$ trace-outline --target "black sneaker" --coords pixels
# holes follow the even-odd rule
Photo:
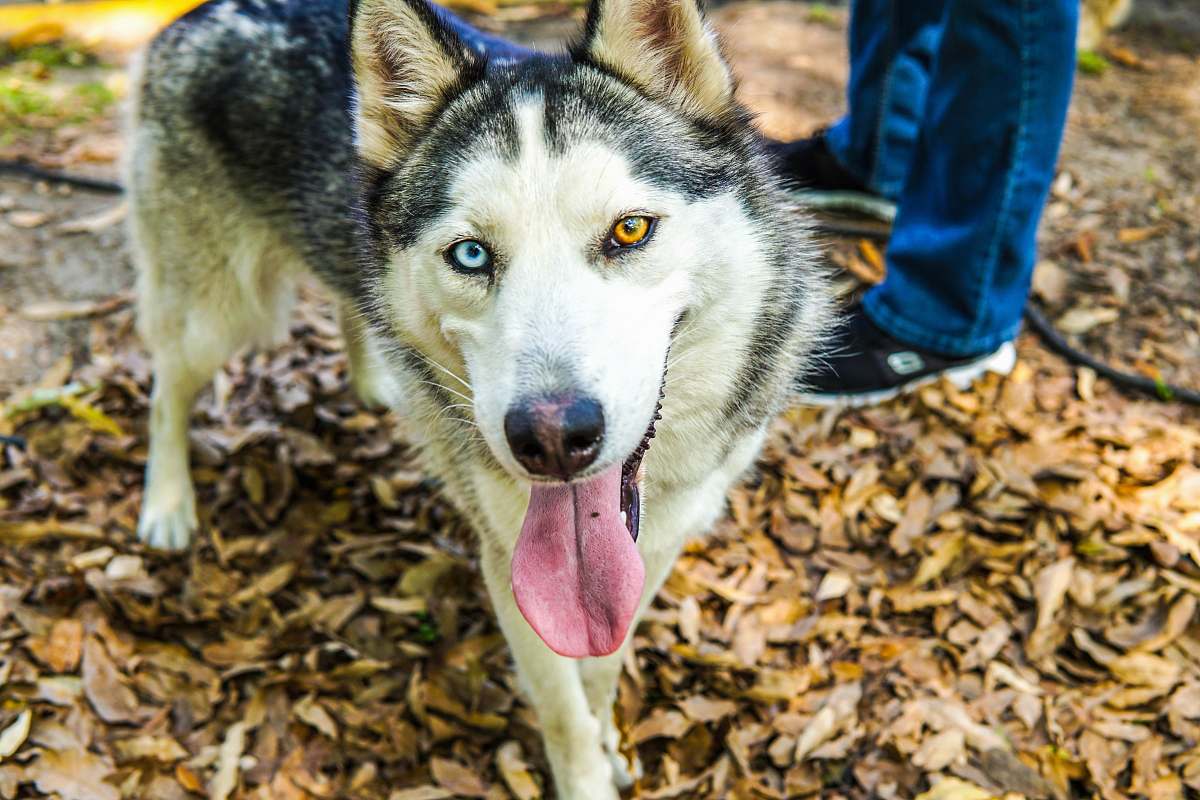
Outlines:
[[[769,152],[774,156],[778,173],[792,187],[807,206],[812,209],[854,213],[891,223],[895,216],[895,204],[871,190],[863,181],[844,167],[829,150],[825,130],[820,130],[810,137],[790,142],[782,142],[768,139],[766,145]]]
[[[991,352],[974,357],[951,358],[899,342],[880,329],[867,316],[859,303],[851,308],[845,325],[835,335],[829,352],[817,368],[800,384],[799,404],[833,407],[862,407],[881,403],[945,377],[961,390],[967,390],[975,380],[988,372],[1007,376],[1016,364],[1016,351],[1012,342],[1006,342]]]
[[[843,167],[828,149],[825,130],[819,130],[808,138],[787,142],[767,140],[767,149],[775,157],[779,174],[796,188],[830,191],[849,191],[870,194],[870,190],[865,183]]]

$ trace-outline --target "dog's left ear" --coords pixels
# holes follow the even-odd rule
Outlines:
[[[365,162],[384,170],[394,165],[421,129],[444,104],[451,93],[483,68],[481,61],[437,15],[426,0],[358,0],[351,5],[351,48],[357,95],[355,122],[358,149]]]
[[[581,51],[587,58],[611,70],[651,95],[666,100],[690,115],[708,119],[721,119],[734,107],[734,79],[721,54],[716,35],[706,21],[696,0],[591,0]]]

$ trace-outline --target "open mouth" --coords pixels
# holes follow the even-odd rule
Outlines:
[[[665,376],[653,417],[642,440],[622,466],[621,479],[620,505],[623,520],[634,541],[637,542],[640,526],[640,471],[642,462],[656,433],[656,424],[661,418],[661,410],[665,387]]]
[[[655,412],[641,441],[624,463],[613,465],[592,476],[569,483],[533,483],[523,524],[512,555],[511,578],[515,603],[531,627],[552,650],[561,655],[576,658],[605,656],[616,651],[625,639],[644,590],[645,568],[636,543],[640,527],[642,462],[655,435],[665,388],[665,372]]]

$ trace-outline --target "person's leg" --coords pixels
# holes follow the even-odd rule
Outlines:
[[[1072,86],[1075,65],[1074,42],[1078,13],[1078,0],[953,0],[946,22],[912,168],[899,199],[899,209],[888,252],[887,280],[866,294],[863,307],[871,320],[895,339],[947,356],[970,356],[988,352],[1015,337],[1027,298],[1035,259],[1037,226],[1054,174]]]
[[[889,0],[855,0],[852,5],[849,40],[851,66],[847,97],[849,112],[826,132],[825,141],[832,156],[870,191],[894,200],[899,193],[911,163],[947,5],[946,0],[911,0],[902,4]]]

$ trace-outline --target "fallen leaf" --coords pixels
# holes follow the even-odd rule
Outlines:
[[[34,229],[42,226],[51,219],[49,214],[41,211],[23,210],[17,210],[9,213],[7,217],[9,224],[16,228],[23,229]]]
[[[120,760],[125,761],[144,759],[154,760],[166,763],[172,763],[187,757],[188,753],[176,740],[168,736],[141,735],[127,739],[117,740],[114,744],[114,748]]]
[[[676,703],[689,718],[698,723],[712,723],[736,713],[738,709],[737,703],[726,699],[717,699],[699,695],[694,695]]]
[[[922,559],[912,582],[913,587],[920,587],[940,577],[958,558],[962,553],[966,538],[965,534],[959,533],[942,539],[934,551]]]
[[[32,654],[52,671],[56,673],[65,673],[74,671],[81,659],[84,628],[81,621],[73,619],[57,619],[46,637],[30,637],[26,644]]]
[[[28,708],[19,714],[13,722],[0,733],[0,761],[15,754],[28,737],[32,721],[32,712]]]
[[[630,740],[636,744],[663,737],[674,739],[680,738],[691,728],[693,723],[679,711],[661,708],[657,708],[647,717],[639,722],[630,733]]]
[[[293,714],[299,719],[332,739],[338,739],[338,729],[335,721],[326,709],[317,701],[313,695],[308,695],[296,703],[293,707]]]
[[[1117,237],[1119,242],[1123,244],[1132,244],[1139,243],[1162,234],[1168,229],[1162,225],[1151,226],[1136,228],[1123,228],[1118,231]]]
[[[123,222],[128,215],[129,207],[128,202],[122,202],[93,214],[60,223],[57,227],[61,233],[68,234],[90,233],[95,234],[108,229]]]
[[[120,800],[121,795],[117,788],[106,781],[115,771],[99,757],[80,748],[68,751],[46,750],[27,768],[26,777],[36,783],[38,789],[46,795],[57,793],[63,800]]]
[[[800,763],[821,745],[830,740],[840,731],[852,724],[857,718],[857,706],[862,697],[862,686],[858,682],[836,686],[831,692],[825,703],[804,730],[798,740],[794,760]]]
[[[498,748],[496,757],[497,767],[506,786],[517,800],[536,800],[541,797],[541,791],[529,770],[528,766],[522,758],[521,747],[517,741],[507,741]]]
[[[23,306],[19,312],[21,316],[32,321],[40,322],[90,318],[111,314],[129,306],[133,301],[132,294],[122,294],[111,297],[95,300],[61,301],[45,301],[29,303]]]
[[[398,790],[388,795],[388,800],[444,800],[455,797],[454,792],[432,785],[428,785]]]
[[[1173,687],[1178,681],[1182,672],[1180,665],[1168,659],[1145,652],[1131,652],[1110,661],[1106,666],[1120,681],[1138,686],[1165,688]]]
[[[988,800],[993,797],[991,793],[970,782],[956,778],[948,777],[941,780],[928,791],[917,795],[915,800]]]
[[[119,672],[99,638],[95,636],[88,636],[84,640],[82,658],[82,678],[84,691],[92,706],[103,720],[110,723],[135,723],[145,719],[148,713],[141,706],[136,695]]]
[[[468,797],[486,797],[488,793],[488,788],[477,774],[467,767],[455,761],[442,758],[434,757],[430,763],[430,769],[437,784],[452,792],[457,796]]]
[[[1030,658],[1035,660],[1047,656],[1053,646],[1051,635],[1055,619],[1061,608],[1071,583],[1075,562],[1074,558],[1065,558],[1042,569],[1037,575],[1034,588],[1037,600],[1037,616],[1034,630],[1029,637],[1026,650]]]
[[[211,800],[227,800],[237,788],[239,781],[239,763],[245,748],[246,734],[245,722],[239,721],[232,724],[228,729],[218,751],[217,768],[208,786],[208,793]]]
[[[938,772],[955,763],[964,759],[966,754],[965,734],[957,728],[950,728],[926,739],[912,756],[912,764],[928,772]]]
[[[1056,326],[1062,333],[1078,335],[1086,333],[1099,326],[1111,323],[1117,320],[1120,315],[1118,309],[1095,307],[1077,307],[1068,311],[1057,319]]]
[[[824,577],[818,587],[815,598],[818,602],[845,597],[853,586],[853,581],[847,573],[837,570],[831,570]]]

